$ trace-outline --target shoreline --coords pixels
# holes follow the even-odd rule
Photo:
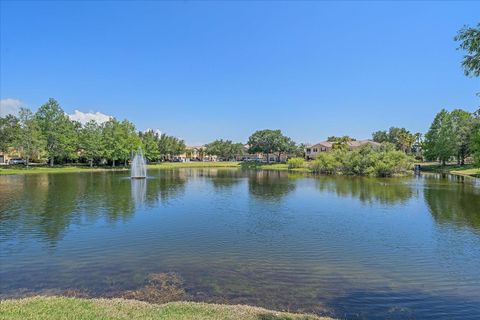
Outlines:
[[[69,318],[82,319],[102,319],[106,320],[121,319],[140,319],[189,320],[201,319],[210,320],[228,320],[232,319],[251,320],[265,319],[276,320],[333,320],[333,318],[316,316],[317,315],[275,311],[248,305],[234,305],[181,301],[162,304],[156,304],[135,300],[116,298],[109,299],[103,298],[83,298],[56,296],[35,296],[25,298],[0,300],[0,313],[7,319],[15,320],[26,319],[65,319]]]
[[[130,167],[109,167],[105,166],[95,167],[90,167],[86,165],[70,165],[49,167],[44,165],[32,165],[27,169],[26,167],[10,166],[0,166],[0,175],[25,175],[29,174],[62,173],[102,172],[123,171],[129,171]],[[470,165],[461,166],[455,165],[451,165],[441,166],[439,163],[418,163],[421,167],[420,172],[429,173],[437,173],[448,174],[465,177],[480,178],[480,168],[475,168]],[[148,169],[165,169],[198,168],[242,168],[241,162],[169,162],[149,164],[147,166]],[[273,163],[271,164],[263,163],[251,168],[246,168],[249,170],[258,170],[287,171],[297,173],[313,173],[308,167],[296,168],[288,168],[287,163]]]

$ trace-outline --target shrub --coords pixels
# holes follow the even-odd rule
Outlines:
[[[291,169],[296,168],[300,168],[304,167],[305,160],[302,158],[299,157],[296,157],[288,159],[287,164],[288,164],[288,168]]]
[[[310,168],[314,173],[333,174],[340,172],[346,175],[356,175],[361,176],[372,175],[382,177],[386,177],[399,174],[404,174],[413,168],[413,158],[400,151],[397,151],[386,148],[376,149],[366,146],[352,151],[338,150],[328,153],[322,153],[317,156],[316,160],[312,161]]]
[[[336,173],[340,163],[336,158],[335,160],[335,154],[333,153],[321,153],[319,154],[318,154],[316,159],[310,163],[310,167],[313,173],[333,174]]]

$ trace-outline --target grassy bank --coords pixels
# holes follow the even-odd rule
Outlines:
[[[114,168],[107,166],[94,167],[92,168],[86,165],[80,165],[58,166],[50,167],[42,165],[41,166],[37,165],[30,166],[28,169],[24,166],[20,166],[0,166],[0,175],[5,174],[15,175],[20,174],[50,173],[63,173],[86,172],[111,171],[122,171],[129,170],[129,168],[123,167],[118,167]],[[174,163],[170,162],[163,162],[165,163],[149,164],[148,168],[164,169],[187,168],[208,168],[215,167],[213,168],[239,167],[239,162],[178,162]]]
[[[421,167],[421,171],[429,172],[442,173],[447,173],[457,175],[477,177],[480,177],[480,168],[475,168],[471,165],[466,165],[462,166],[455,164],[448,164],[444,166],[438,163],[434,162],[430,162],[426,163],[418,163]]]
[[[254,162],[245,162],[241,164],[242,169],[259,170],[276,170],[283,171],[304,172],[308,173],[312,172],[306,163],[305,165],[299,168],[289,168],[287,163],[269,163],[271,164],[266,163]]]
[[[0,302],[0,317],[5,320],[42,319],[101,319],[105,320],[116,319],[151,319],[174,320],[191,320],[198,319],[215,320],[232,319],[254,320],[321,319],[328,319],[313,316],[278,312],[242,305],[224,305],[188,302],[176,302],[159,305],[132,300],[118,299],[89,299],[58,297],[32,297],[15,300],[4,300]]]
[[[236,168],[240,167],[240,162],[230,162],[224,161],[226,162],[167,162],[155,164],[150,164],[146,167],[151,168],[165,169],[186,168],[223,168],[227,167],[232,168]]]

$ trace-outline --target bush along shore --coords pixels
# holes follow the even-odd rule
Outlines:
[[[153,304],[136,300],[116,299],[90,299],[66,297],[44,297],[39,296],[14,300],[3,300],[0,304],[0,314],[2,319],[16,320],[43,319],[80,319],[91,320],[102,319],[106,320],[131,319],[191,320],[197,319],[214,320],[256,320],[260,319],[281,320],[327,320],[332,318],[319,317],[312,315],[296,314],[272,311],[266,309],[243,305],[225,305],[189,302],[174,302],[163,304]]]
[[[315,174],[338,175],[369,176],[386,177],[407,175],[413,173],[414,159],[413,157],[404,153],[385,146],[378,148],[374,148],[368,145],[351,151],[344,148],[335,149],[330,152],[319,153],[314,161],[306,161],[302,158],[292,158],[288,160],[286,164],[268,164],[257,162],[246,162],[242,163],[242,168],[247,169],[276,170],[288,170],[302,172],[309,172]]]

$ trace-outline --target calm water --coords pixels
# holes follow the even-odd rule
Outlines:
[[[480,319],[480,183],[473,179],[447,178],[431,175],[400,179],[388,179],[296,176],[281,172],[247,172],[223,169],[149,170],[149,179],[131,181],[124,172],[37,175],[23,176],[0,176],[0,293],[2,298],[39,293],[58,293],[74,289],[92,296],[115,296],[122,292],[142,288],[150,274],[174,272],[184,280],[182,286],[190,300],[253,304],[274,309],[312,312],[350,319]]]

